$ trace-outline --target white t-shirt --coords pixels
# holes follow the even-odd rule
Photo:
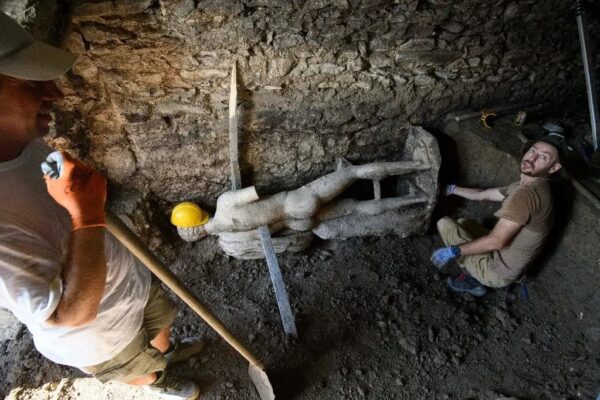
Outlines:
[[[62,267],[67,255],[71,230],[69,214],[49,196],[39,165],[52,150],[40,138],[31,143],[16,159],[0,164],[0,306],[8,309],[27,326],[33,336],[36,348],[46,357],[57,363],[78,367],[92,366],[110,359],[119,353],[139,332],[143,319],[143,310],[147,302],[150,285],[150,274],[108,231],[105,236],[105,250],[107,265],[107,279],[97,318],[90,323],[80,327],[52,327],[45,323],[57,307],[62,293]]]

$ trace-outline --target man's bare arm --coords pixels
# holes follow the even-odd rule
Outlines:
[[[47,189],[50,196],[70,214],[72,231],[70,238],[68,259],[63,269],[63,291],[56,310],[47,321],[50,324],[60,326],[79,326],[89,323],[96,318],[106,283],[106,262],[104,253],[105,215],[104,209],[107,185],[106,180],[102,175],[71,157],[68,153],[57,151],[49,154],[42,164]]]
[[[499,188],[482,189],[474,188],[469,188],[459,187],[457,185],[452,193],[459,196],[470,200],[481,201],[485,200],[494,201],[504,201],[505,196],[500,193]]]
[[[500,250],[508,246],[521,229],[522,227],[520,224],[501,218],[490,233],[473,241],[460,245],[459,247],[461,251],[460,255],[465,256],[484,253],[496,250]]]
[[[97,316],[99,306],[104,290],[106,282],[106,265],[104,251],[104,237],[105,229],[101,227],[92,227],[72,231],[70,242],[70,251],[69,258],[63,270],[63,292],[57,308],[47,321],[50,325],[59,326],[81,326],[94,320]]]

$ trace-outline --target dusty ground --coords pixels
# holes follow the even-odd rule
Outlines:
[[[212,238],[193,244],[176,243],[165,251],[175,259],[172,268],[225,323],[269,366],[270,375],[280,399],[541,399],[593,399],[600,390],[600,332],[597,312],[582,311],[556,291],[556,271],[581,271],[578,259],[567,252],[555,254],[544,263],[542,273],[529,284],[530,300],[520,300],[518,287],[495,291],[481,299],[448,293],[445,275],[457,272],[455,266],[437,273],[429,261],[430,252],[440,244],[438,236],[431,233],[424,237],[401,239],[396,237],[366,238],[318,243],[306,254],[281,256],[280,260],[300,334],[298,339],[287,341],[283,334],[265,262],[227,259]],[[10,399],[151,399],[141,391],[114,384],[103,386],[71,369],[56,366],[44,360],[35,350],[28,332],[13,321],[0,318],[3,327],[0,344],[0,394]],[[180,314],[173,336],[201,335],[216,340],[201,355],[176,368],[176,373],[196,380],[203,386],[206,399],[256,399],[246,371],[248,364],[180,303]],[[580,234],[593,236],[584,245],[573,235],[560,245],[565,248],[574,247],[597,255],[598,232],[596,228]],[[493,204],[462,203],[454,212],[478,218],[491,215],[496,208]],[[560,289],[576,292],[578,288],[565,273],[566,286]],[[598,287],[598,281],[591,277],[577,284]],[[591,211],[584,219],[597,220],[597,214]]]
[[[431,237],[400,240],[388,237],[383,239],[361,239],[325,244],[307,254],[283,257],[282,263],[300,333],[299,340],[287,342],[283,336],[265,267],[261,262],[226,261],[212,240],[200,244],[182,246],[181,250],[194,255],[185,257],[173,267],[180,276],[193,274],[199,278],[186,281],[270,366],[273,380],[285,398],[313,399],[496,399],[504,396],[522,399],[590,399],[598,388],[598,356],[586,348],[576,328],[578,315],[558,313],[543,287],[534,282],[530,286],[531,300],[521,301],[515,289],[497,291],[481,300],[448,293],[443,273],[437,273],[427,260],[435,242]],[[28,332],[20,332],[17,338],[2,342],[2,392],[12,399],[145,399],[143,393],[118,385],[101,386],[93,381],[75,379],[79,374],[67,368],[59,368],[44,360],[34,349]],[[245,371],[246,363],[222,342],[217,342],[198,358],[177,369],[179,373],[205,383],[206,399],[249,399],[254,394]],[[203,323],[183,308],[175,330],[177,336],[199,334],[214,337]],[[63,375],[71,379],[57,385]]]

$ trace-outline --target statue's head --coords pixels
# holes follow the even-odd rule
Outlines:
[[[171,223],[176,226],[179,234],[183,239],[190,242],[200,240],[207,236],[205,225],[209,220],[209,216],[207,212],[203,210],[197,205],[191,202],[183,202],[175,206],[171,214]]]

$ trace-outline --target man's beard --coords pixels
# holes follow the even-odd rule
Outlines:
[[[547,174],[537,173],[521,171],[521,173],[527,176],[532,177],[541,177],[546,175]]]
[[[531,171],[532,172],[524,171],[522,167],[520,172],[524,175],[535,178],[541,177],[545,177],[549,175],[549,171],[548,169],[540,171],[535,172]]]

